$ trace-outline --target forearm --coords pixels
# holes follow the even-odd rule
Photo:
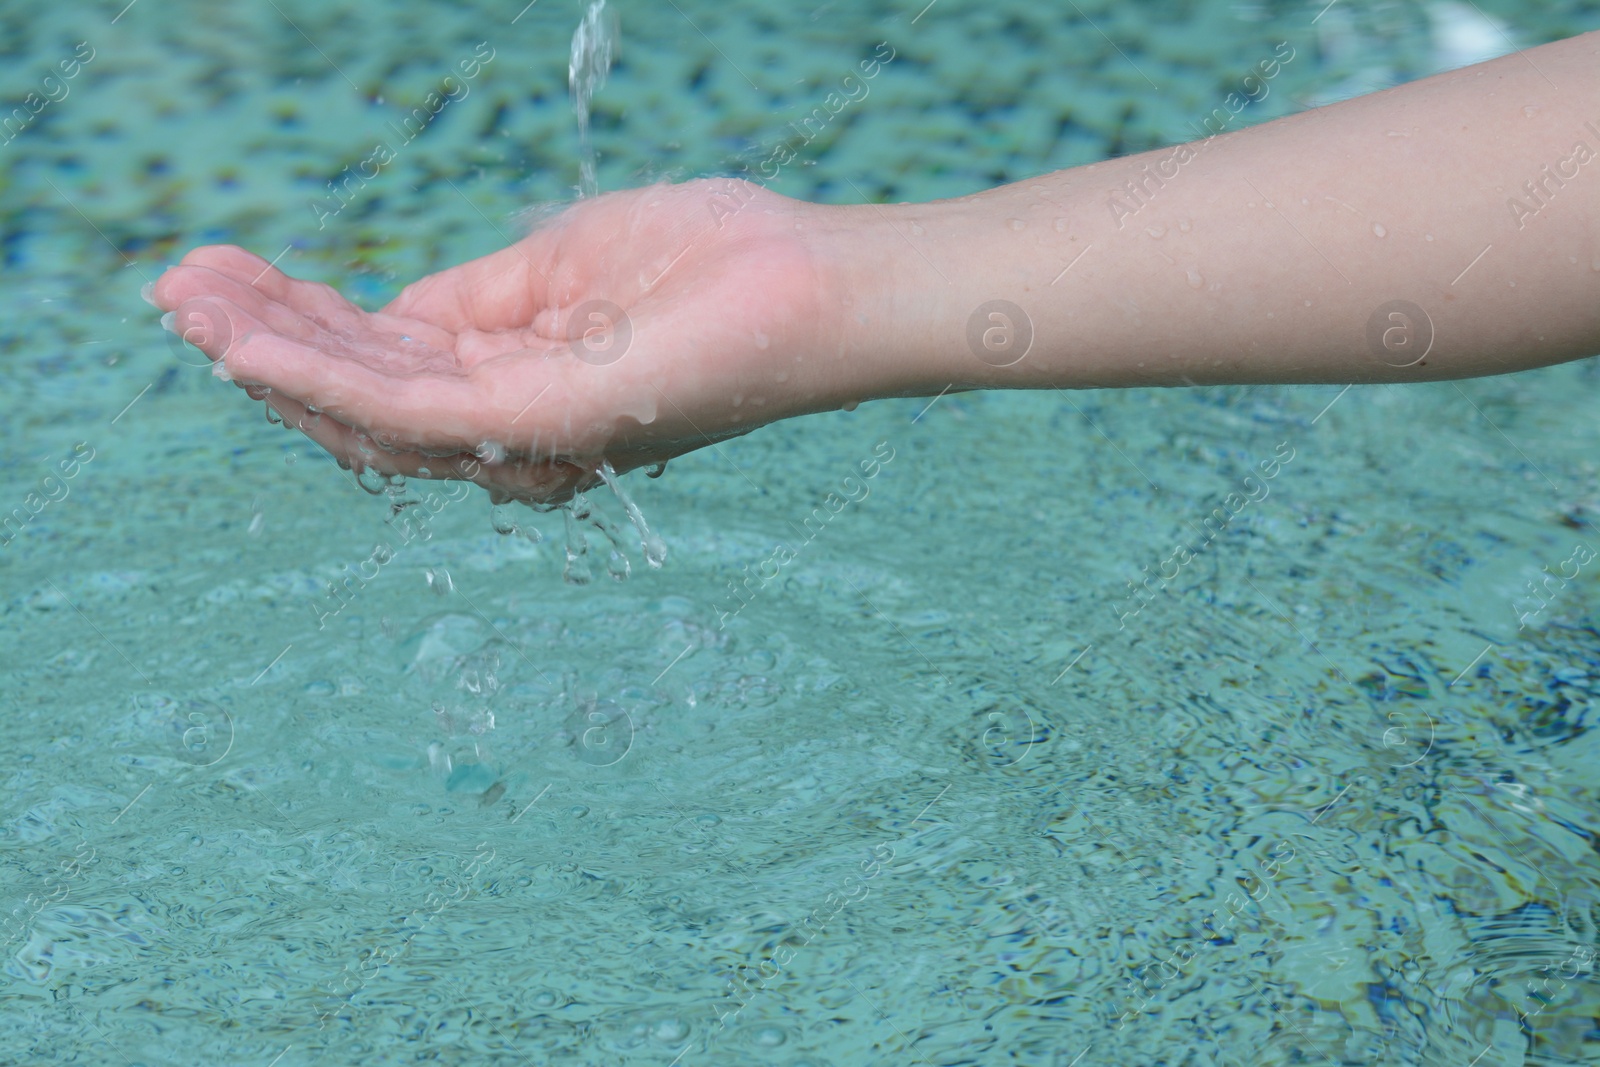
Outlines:
[[[1600,345],[1600,32],[1214,138],[1051,174],[962,199],[925,204],[821,209],[825,230],[842,235],[836,250],[849,306],[840,328],[839,348],[872,366],[868,395],[918,394],[963,387],[1085,387],[1222,383],[1412,381],[1500,373],[1592,355]],[[1007,366],[1005,319],[988,318],[996,348],[980,358],[970,343],[975,310],[997,299],[1020,307],[1033,339],[1025,357]],[[1426,320],[1378,313],[1396,300],[1420,307]]]

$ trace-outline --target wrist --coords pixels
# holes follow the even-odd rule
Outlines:
[[[932,396],[941,392],[991,388],[1028,388],[1052,384],[1042,360],[1039,320],[1050,278],[1035,279],[1040,260],[1030,229],[1051,228],[1051,218],[1019,217],[1022,227],[1014,230],[997,190],[983,196],[918,204],[815,206],[813,241],[821,275],[829,279],[828,325],[835,346],[849,357],[860,399],[895,396]],[[1050,237],[1063,242],[1069,236],[1051,232]]]
[[[972,360],[961,361],[950,343],[955,334],[949,298],[939,272],[907,245],[907,236],[924,227],[907,212],[908,205],[808,205],[807,229],[824,297],[817,347],[828,354],[840,353],[839,387],[844,400],[854,401],[897,396],[933,395],[950,388],[974,388]],[[932,213],[936,205],[913,205],[921,213]],[[927,248],[925,234],[913,239]]]

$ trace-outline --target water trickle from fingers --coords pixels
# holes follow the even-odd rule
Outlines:
[[[588,584],[592,577],[587,557],[588,549],[588,541],[580,525],[575,507],[569,506],[562,509],[565,532],[565,564],[563,572],[563,579],[570,584]],[[589,514],[585,508],[585,518]]]
[[[569,501],[560,505],[525,504],[533,511],[559,510],[562,514],[564,563],[563,578],[568,584],[583,585],[592,581],[593,573],[589,535],[591,530],[604,538],[608,548],[606,571],[614,580],[623,581],[633,572],[622,526],[599,511],[594,500],[583,493],[578,493]],[[640,509],[628,493],[615,469],[607,461],[594,472],[616,498],[638,536],[643,557],[651,569],[659,569],[664,563],[668,549],[662,539],[651,530]],[[513,500],[504,500],[491,505],[490,521],[494,530],[503,536],[519,535],[535,545],[542,541],[541,535]]]
[[[575,501],[572,513],[577,520],[594,528],[604,536],[611,546],[607,561],[607,571],[612,578],[618,581],[625,580],[631,572],[631,564],[623,549],[621,536],[617,528],[596,511],[585,497],[580,504]]]
[[[603,462],[596,472],[617,498],[640,537],[642,550],[647,563],[651,568],[660,568],[664,563],[667,551],[664,542],[650,530],[641,511],[624,489],[617,474],[609,462]],[[663,463],[650,477],[659,477],[666,467]]]

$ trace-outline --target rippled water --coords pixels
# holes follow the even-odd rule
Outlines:
[[[378,83],[396,55],[443,70],[487,36],[500,50],[466,97],[324,239],[295,166],[333,173],[351,124],[379,105],[357,100],[277,14],[136,6],[113,27],[51,121],[2,148],[12,231],[0,300],[16,326],[0,359],[0,516],[31,494],[47,502],[0,549],[0,1064],[1568,1064],[1598,1061],[1596,734],[1589,716],[1600,683],[1593,568],[1544,585],[1580,545],[1600,546],[1593,366],[1419,387],[943,396],[812,416],[622,480],[671,553],[662,569],[635,567],[627,582],[565,583],[562,518],[518,513],[542,531],[538,542],[491,528],[488,502],[475,490],[428,509],[429,535],[399,543],[387,494],[371,494],[163,341],[138,286],[200,239],[238,239],[271,255],[297,235],[283,266],[380,298],[430,260],[491,249],[501,238],[449,185],[424,179],[446,163],[493,219],[571,179],[523,177],[526,160],[486,127],[572,138],[564,76],[574,11],[287,14],[357,84]],[[682,16],[629,7],[629,60],[595,99],[601,173],[648,165],[664,134],[644,98],[606,113],[608,95],[659,82],[762,140],[772,101],[736,94],[723,60],[787,87],[787,103],[912,13],[683,6],[716,50],[680,59],[644,42],[680,39]],[[952,99],[997,101],[955,46],[1011,34],[976,5],[937,5],[916,24],[929,29],[930,70],[896,60],[862,106],[862,124],[932,102],[918,153],[972,119],[949,117]],[[1268,494],[1243,510],[1160,590],[1134,588],[1267,458],[1292,449]],[[827,184],[884,172],[850,133],[789,179]],[[88,9],[27,14],[26,55],[42,70]],[[1078,22],[989,76],[1023,79],[1086,46]],[[1026,107],[1012,117],[1006,167],[1037,171],[1069,160],[1029,141]],[[942,177],[909,167],[930,196],[981,187],[992,157]],[[219,144],[208,160],[145,154],[206,131]],[[1111,50],[1082,80],[1139,91]],[[835,512],[824,502],[877,456],[865,493]],[[409,107],[427,82],[397,65],[393,93]],[[1212,66],[1250,63],[1250,44],[1218,45]],[[1107,11],[1089,13],[1118,38],[1143,32]],[[228,188],[210,169],[255,160]]]

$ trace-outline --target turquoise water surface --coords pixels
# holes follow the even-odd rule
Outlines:
[[[1600,1062],[1599,740],[1588,717],[1600,691],[1594,552],[1600,548],[1600,380],[1591,361],[1512,377],[1427,385],[965,395],[882,402],[771,427],[623,481],[669,549],[664,568],[645,567],[615,501],[595,499],[624,533],[633,574],[613,583],[593,532],[594,582],[565,583],[562,516],[537,518],[543,541],[497,534],[480,489],[432,497],[425,530],[396,528],[388,506],[163,333],[139,289],[195,244],[233,241],[375,307],[417,275],[505,245],[525,208],[574,197],[580,148],[566,81],[578,1],[320,4],[294,0],[2,3],[0,301],[0,678],[5,786],[0,818],[0,1064],[1016,1065],[1559,1064]],[[937,198],[1194,137],[1194,126],[1285,41],[1294,53],[1236,122],[1253,123],[1600,25],[1594,6],[1179,3],[612,3],[622,47],[591,116],[600,189],[755,168],[785,143],[797,157],[771,185],[787,195],[840,203]],[[1271,484],[1146,605],[1129,591],[1265,461]],[[894,54],[851,103],[806,139],[792,127],[885,42]],[[732,618],[730,589],[782,541],[804,545]],[[836,514],[822,505],[866,462],[866,492]],[[1577,576],[1532,602],[1528,585],[1576,567]]]

